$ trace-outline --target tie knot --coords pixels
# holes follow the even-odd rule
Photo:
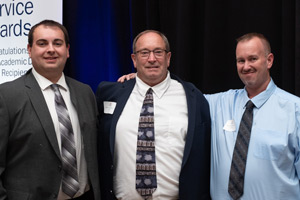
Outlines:
[[[146,94],[152,94],[153,91],[152,88],[150,88],[148,89]]]
[[[254,106],[255,108],[255,105],[251,102],[253,101],[249,100],[246,104],[246,109],[248,109],[252,110]]]
[[[58,91],[59,89],[59,85],[57,84],[54,84],[50,85],[50,86],[53,91]]]

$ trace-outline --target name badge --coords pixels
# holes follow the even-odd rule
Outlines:
[[[104,108],[104,113],[107,114],[113,114],[114,111],[116,106],[116,102],[105,101],[103,102]]]
[[[228,120],[224,126],[223,129],[226,131],[232,131],[230,132],[236,131],[236,128],[234,120]]]

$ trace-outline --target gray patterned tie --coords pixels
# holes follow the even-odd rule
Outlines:
[[[246,108],[242,117],[235,145],[231,166],[229,181],[228,191],[232,198],[235,200],[239,199],[243,194],[244,188],[244,177],[246,165],[248,149],[251,133],[252,124],[253,118],[253,110],[254,104],[249,100],[246,105]]]
[[[61,137],[61,146],[62,166],[63,170],[62,183],[62,191],[70,197],[72,197],[76,194],[79,189],[79,184],[77,171],[76,150],[73,131],[72,126],[66,105],[62,96],[60,92],[58,84],[52,84],[51,87],[55,94],[55,103],[56,111],[58,116],[59,126]]]
[[[157,187],[156,173],[155,152],[155,144],[154,121],[154,115],[153,96],[152,91],[150,87],[146,94],[141,111],[140,115],[138,133],[137,145],[136,166],[136,189],[141,196],[145,199],[150,198]]]

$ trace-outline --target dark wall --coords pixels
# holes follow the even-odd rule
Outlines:
[[[184,79],[193,83],[205,93],[212,93],[227,90],[231,88],[239,88],[244,87],[236,72],[235,55],[236,38],[248,32],[258,32],[264,34],[270,41],[275,58],[274,64],[271,70],[271,75],[278,86],[290,92],[300,96],[300,65],[299,61],[300,53],[300,0],[253,0],[249,1],[235,0],[118,0],[93,0],[88,2],[80,0],[74,1],[64,0],[64,23],[71,33],[71,57],[68,62],[66,73],[78,79],[91,85],[94,90],[98,83],[105,80],[114,81],[121,75],[134,71],[130,58],[132,38],[145,29],[155,29],[164,32],[170,41],[172,54],[170,71]]]

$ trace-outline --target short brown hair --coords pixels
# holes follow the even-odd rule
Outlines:
[[[170,52],[170,47],[167,37],[162,33],[158,31],[154,30],[146,30],[140,33],[134,38],[132,46],[133,53],[137,52],[136,51],[136,44],[138,39],[143,35],[147,33],[148,33],[152,32],[157,34],[160,35],[163,40],[165,44],[166,51],[169,52]]]
[[[237,43],[245,41],[248,41],[255,37],[259,38],[262,42],[264,46],[266,53],[267,56],[270,52],[271,54],[271,48],[270,44],[268,40],[263,34],[259,33],[252,32],[254,33],[249,33],[245,34],[242,36],[236,39]]]
[[[64,34],[65,42],[67,47],[69,44],[69,37],[67,29],[61,24],[53,20],[44,20],[40,22],[39,23],[34,25],[30,30],[28,36],[28,43],[31,48],[33,44],[33,34],[35,30],[38,26],[45,25],[43,26],[57,27],[62,30],[62,31]]]

